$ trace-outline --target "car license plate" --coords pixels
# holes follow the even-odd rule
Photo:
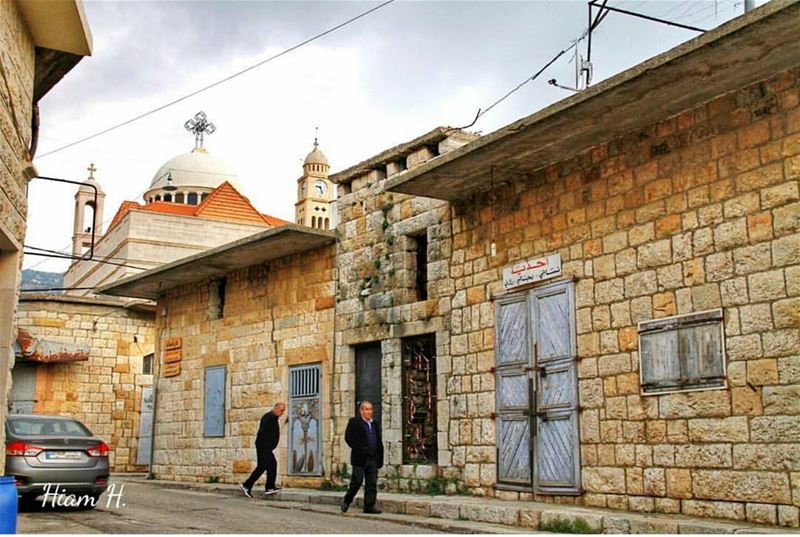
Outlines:
[[[82,458],[81,451],[46,451],[46,460],[73,460]]]

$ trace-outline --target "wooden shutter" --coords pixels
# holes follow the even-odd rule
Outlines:
[[[496,365],[497,451],[498,484],[529,489],[532,483],[530,410],[531,402],[530,348],[529,313],[527,293],[498,298],[495,307],[496,349],[495,358]]]
[[[213,437],[219,437],[224,436],[225,418],[225,406],[226,366],[214,366],[205,369],[205,373],[204,420],[204,436]]]
[[[535,391],[536,399],[534,481],[535,491],[545,494],[576,494],[580,492],[579,428],[574,293],[573,282],[560,282],[532,290],[531,305],[535,339],[536,381]]]

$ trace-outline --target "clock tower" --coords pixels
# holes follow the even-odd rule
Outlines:
[[[313,150],[306,157],[303,166],[303,175],[297,180],[298,186],[298,200],[295,205],[296,223],[317,229],[328,230],[334,226],[333,217],[334,184],[328,179],[330,166],[326,157],[319,147],[318,141],[315,137]]]

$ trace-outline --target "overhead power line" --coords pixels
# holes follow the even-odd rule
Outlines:
[[[40,159],[87,141],[103,135],[156,113],[236,78],[246,73],[298,49],[310,43],[328,35],[396,1],[388,0],[384,2],[318,34],[235,73],[164,104],[119,123],[90,135],[47,152],[38,157]]]

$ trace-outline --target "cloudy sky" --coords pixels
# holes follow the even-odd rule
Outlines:
[[[82,180],[91,161],[99,168],[96,176],[107,193],[104,220],[109,222],[122,200],[140,200],[156,171],[166,160],[193,147],[193,137],[183,130],[184,121],[203,109],[218,129],[206,142],[207,149],[225,160],[237,171],[244,193],[263,212],[293,221],[296,183],[303,159],[312,146],[315,126],[319,126],[321,145],[335,172],[440,125],[458,126],[470,123],[475,115],[539,69],[587,28],[587,6],[585,1],[469,2],[397,1],[321,39],[220,86],[111,133],[46,157],[49,151],[161,105],[271,56],[378,4],[374,2],[114,2],[84,1],[85,10],[94,40],[94,56],[84,59],[41,101],[41,140],[35,163],[40,174]],[[698,33],[612,13],[593,34],[592,53],[595,83],[694,37]],[[30,209],[26,245],[67,250],[71,242],[74,188],[33,180],[29,192]],[[527,85],[483,117],[472,129],[488,133],[570,95],[545,83],[552,77],[567,85],[575,82],[571,55],[563,57],[538,80]],[[742,0],[610,0],[610,5],[709,29],[743,13]],[[25,268],[65,271],[67,261],[26,257]]]

